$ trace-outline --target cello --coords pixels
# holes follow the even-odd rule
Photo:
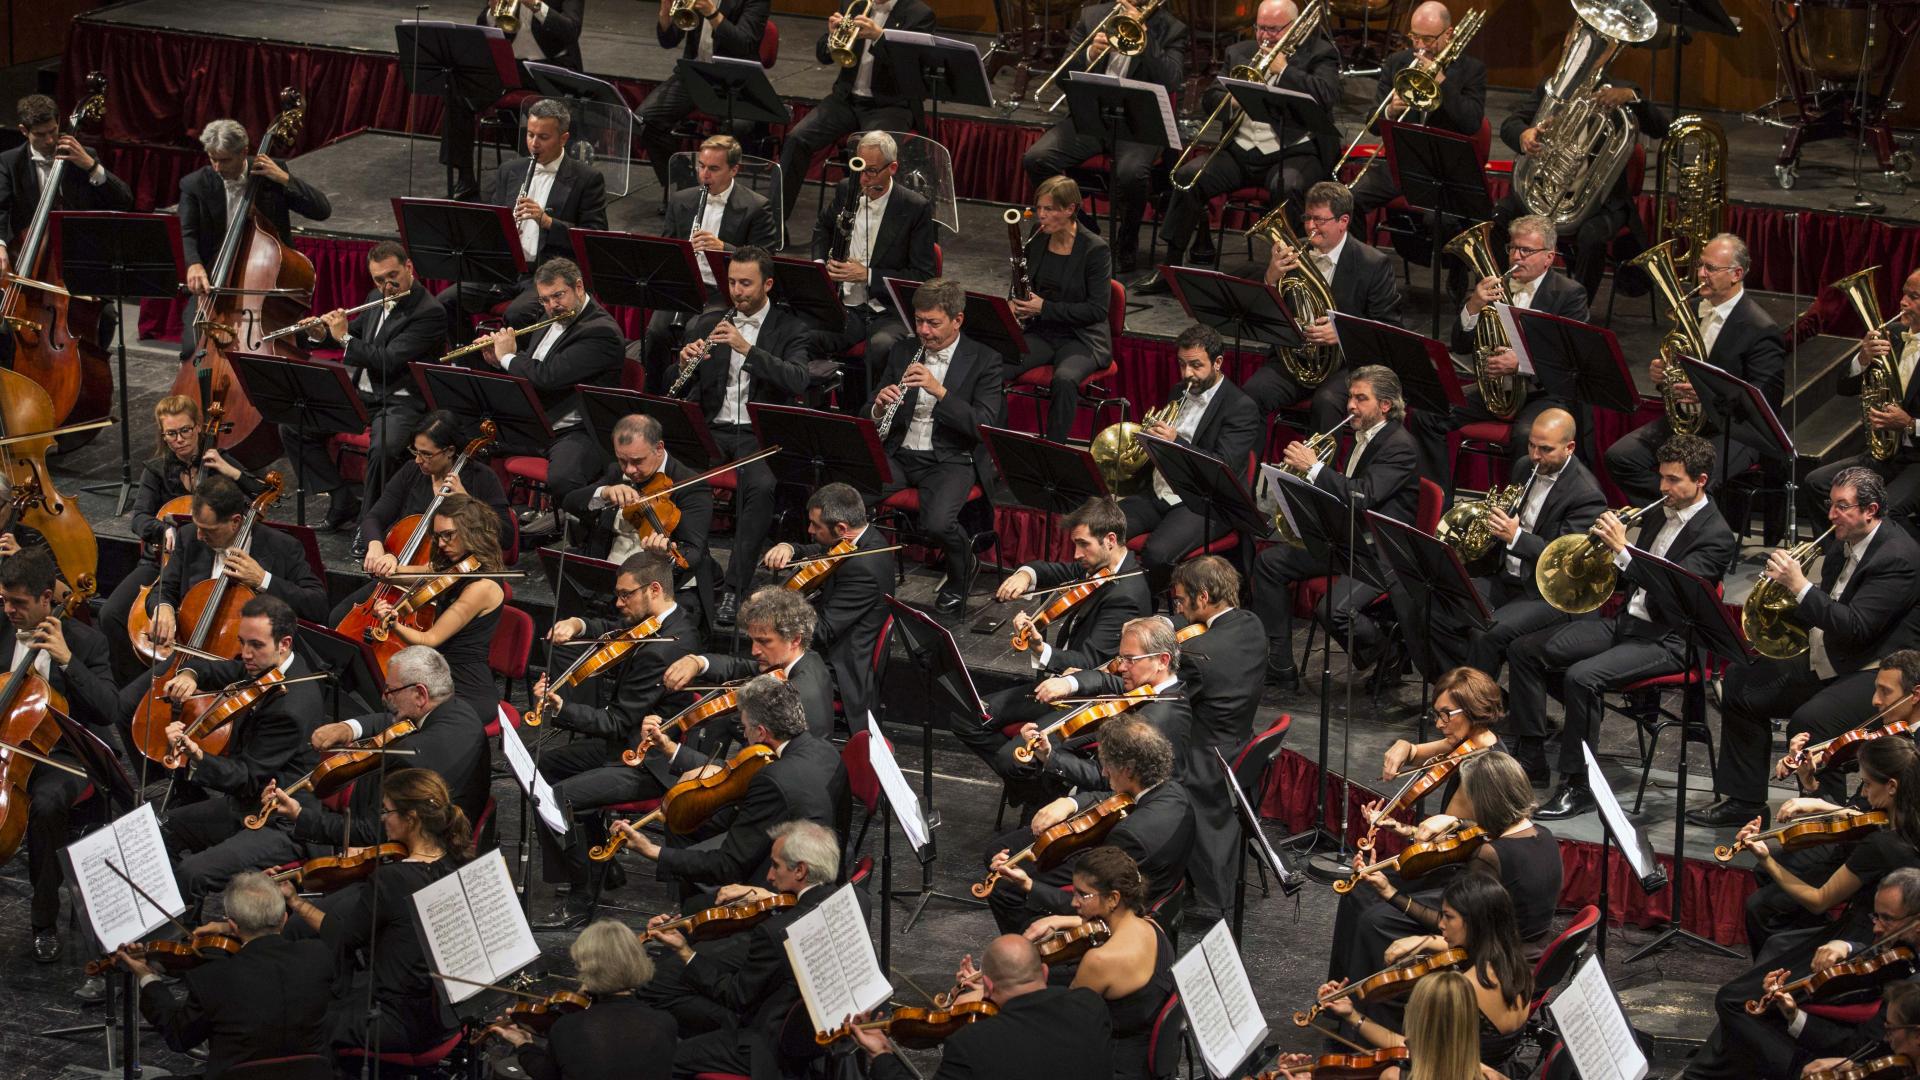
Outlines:
[[[235,352],[266,353],[301,358],[291,335],[267,341],[265,334],[303,320],[310,313],[315,277],[311,261],[291,245],[291,237],[280,237],[254,204],[262,179],[250,173],[254,156],[289,151],[304,121],[304,99],[300,92],[289,87],[280,93],[281,112],[269,126],[248,162],[249,175],[208,277],[210,289],[190,330],[198,338],[192,364],[183,364],[168,393],[189,396],[204,408],[222,404],[230,427],[221,437],[220,446],[247,468],[265,464],[279,453],[277,432],[253,406],[236,377],[229,355]]]
[[[43,756],[50,753],[62,734],[51,712],[68,713],[68,701],[34,670],[40,647],[29,648],[28,661],[13,671],[0,691],[0,737],[10,746],[19,747]],[[0,826],[0,865],[11,859],[24,839],[31,799],[28,786],[35,761],[25,755],[0,750]],[[79,579],[55,615],[65,619],[91,596],[96,586],[91,576]]]
[[[51,214],[68,161],[56,155],[25,232],[15,241],[13,266],[0,295],[0,322],[4,322],[13,336],[12,369],[45,389],[52,403],[52,426],[64,424],[71,418],[94,419],[109,414],[114,378],[104,345],[96,339],[102,308],[100,300],[73,297],[64,289],[57,263],[48,256]],[[68,119],[69,132],[77,137],[85,125],[102,122],[106,111],[106,76],[96,71],[86,78],[87,94]],[[74,449],[92,439],[93,430],[64,437],[61,449]],[[76,336],[70,328],[74,322],[91,330]]]
[[[0,468],[10,483],[14,522],[39,531],[46,540],[62,579],[70,584],[97,574],[98,552],[94,532],[76,503],[56,490],[46,459],[55,442],[52,400],[43,388],[26,376],[0,367]]]
[[[127,619],[128,631],[134,652],[149,665],[156,659],[156,652],[150,640],[151,616],[147,609],[147,600],[153,586],[151,582],[139,590]],[[195,488],[205,467],[203,463],[207,452],[216,446],[219,435],[224,429],[224,407],[216,403],[208,408],[198,431],[193,469]],[[192,513],[192,495],[182,495],[169,500],[156,510],[154,517],[160,520],[170,520],[177,517],[190,518]],[[154,555],[162,573],[170,560],[171,549],[164,542]]]

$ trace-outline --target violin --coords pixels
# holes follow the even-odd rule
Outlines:
[[[128,614],[128,635],[135,653],[145,662],[151,664],[158,655],[150,639],[151,617],[146,606],[154,582],[141,587]],[[208,451],[215,448],[219,435],[225,430],[223,405],[217,403],[209,407],[199,427],[191,467],[194,478],[192,486],[197,488],[199,476],[204,472],[203,462]],[[154,518],[162,520],[191,518],[192,494],[175,496],[161,505],[154,513]],[[163,573],[170,561],[172,552],[163,540],[152,554]]]
[[[1717,845],[1714,850],[1714,859],[1724,863],[1732,860],[1736,854],[1757,842],[1777,840],[1782,850],[1793,851],[1828,843],[1855,841],[1891,823],[1887,811],[1871,811],[1863,813],[1841,811],[1833,813],[1810,816],[1770,830],[1756,833],[1731,845]]]
[[[1899,944],[1876,944],[1857,957],[1824,968],[1800,979],[1789,982],[1771,977],[1766,980],[1761,998],[1747,1001],[1744,1007],[1749,1015],[1760,1015],[1779,997],[1790,994],[1800,1001],[1825,993],[1833,995],[1876,990],[1888,983],[1914,973],[1917,955],[1912,947]]]
[[[1881,737],[1913,734],[1920,725],[1920,717],[1894,722],[1877,727],[1852,729],[1824,742],[1804,747],[1799,755],[1789,755],[1784,763],[1790,771],[1797,769],[1804,758],[1811,755],[1816,769],[1823,770],[1839,766],[1853,759],[1866,743]],[[1907,698],[1896,704],[1907,704]]]
[[[400,720],[375,736],[354,741],[320,761],[314,769],[281,790],[290,796],[304,790],[311,790],[316,798],[324,798],[343,788],[354,779],[376,768],[381,756],[379,752],[395,741],[417,732],[418,728],[413,720]],[[244,819],[245,828],[256,830],[265,826],[275,813],[276,803],[266,798],[263,793],[262,810]]]
[[[1915,1075],[1914,1065],[1906,1056],[1897,1054],[1863,1061],[1843,1063],[1827,1069],[1811,1071],[1804,1074],[1803,1080],[1892,1080]]]
[[[779,453],[782,448],[776,445],[677,482],[663,472],[657,472],[637,487],[640,501],[620,509],[621,515],[641,540],[656,535],[669,538],[668,552],[678,569],[688,569],[689,563],[670,537],[680,524],[682,512],[671,496],[675,492]]]
[[[683,736],[694,728],[717,716],[732,712],[738,708],[739,688],[746,680],[738,684],[732,684],[701,699],[664,723],[660,729],[671,737]],[[623,751],[621,761],[629,767],[637,767],[642,764],[653,744],[650,740],[644,740],[636,747]],[[783,669],[776,669],[770,673],[783,681],[788,677]]]
[[[173,974],[184,972],[212,959],[229,957],[238,953],[244,944],[236,937],[222,933],[209,931],[196,933],[185,941],[166,940],[126,945],[125,950],[130,957],[143,960],[151,967]],[[116,954],[88,962],[84,970],[89,977],[100,975],[112,969],[119,960]]]
[[[500,1026],[509,1025],[518,1026],[538,1035],[547,1034],[560,1017],[586,1010],[592,1005],[592,999],[586,995],[575,991],[561,990],[541,999],[516,1002],[499,1018],[470,1036],[470,1045],[480,1043]]]
[[[1106,721],[1154,697],[1154,687],[1149,684],[1143,684],[1116,698],[1090,703],[1079,707],[1060,719],[1041,728],[1022,745],[1013,749],[1014,758],[1023,764],[1032,762],[1037,755],[1038,748],[1057,735],[1063,741],[1082,733],[1090,733]]]
[[[1098,845],[1116,825],[1130,813],[1134,804],[1133,797],[1124,793],[1115,793],[1104,800],[1041,832],[1030,846],[1010,857],[1007,866],[1031,860],[1037,871],[1044,872],[1061,864],[1078,851]],[[990,894],[1001,875],[1001,871],[990,871],[983,880],[969,887],[974,897],[983,899]]]
[[[42,650],[38,646],[29,649],[29,661],[13,670],[0,690],[0,736],[9,745],[47,755],[61,739],[61,730],[51,714],[69,712],[67,699],[38,674],[33,660]],[[35,762],[24,754],[0,751],[0,844],[0,864],[10,860],[24,840],[31,800],[28,788]],[[93,577],[85,576],[76,581],[64,604],[54,614],[66,619],[96,591]]]
[[[778,911],[789,909],[797,904],[797,898],[791,894],[780,893],[769,897],[713,907],[645,930],[641,935],[644,939],[664,932],[679,931],[690,943],[716,939],[756,926]]]
[[[1103,919],[1090,919],[1075,927],[1058,931],[1037,943],[1036,947],[1044,963],[1057,964],[1077,962],[1088,952],[1105,944],[1111,937],[1111,929]]]
[[[418,631],[430,630],[437,614],[432,604],[467,577],[484,571],[478,555],[468,555],[441,573],[430,576],[421,575],[394,601],[384,615],[378,615],[360,630],[361,639],[371,646],[379,660],[383,671],[391,657],[406,646],[407,642],[392,632],[401,622]]]
[[[652,616],[597,644],[579,657],[556,679],[550,682],[548,692],[553,693],[582,683],[604,672],[627,657],[641,640],[649,638],[658,632],[663,622],[663,616]],[[543,695],[533,709],[522,718],[527,727],[539,727],[544,721],[547,699]]]
[[[1496,736],[1483,729],[1470,735],[1451,750],[1399,775],[1411,774],[1400,790],[1387,800],[1368,818],[1366,834],[1355,845],[1362,852],[1372,851],[1375,834],[1382,820],[1410,808],[1427,794],[1447,781],[1466,760],[1492,749]]]
[[[762,744],[753,744],[744,748],[717,771],[679,782],[668,790],[655,810],[631,824],[637,830],[652,822],[664,820],[668,829],[676,834],[687,835],[703,824],[715,813],[743,798],[751,779],[775,760],[774,750]],[[623,833],[610,836],[607,842],[590,849],[589,858],[594,861],[610,861],[626,843]]]
[[[1362,1002],[1374,1002],[1388,1000],[1410,992],[1419,979],[1433,972],[1455,968],[1468,962],[1468,953],[1464,948],[1454,947],[1443,952],[1413,957],[1353,982],[1317,1000],[1308,1010],[1295,1012],[1292,1019],[1297,1026],[1305,1027],[1334,1001],[1349,997]]]
[[[1460,863],[1471,857],[1492,838],[1479,826],[1470,824],[1430,841],[1408,844],[1399,854],[1357,869],[1352,876],[1334,881],[1333,888],[1337,893],[1345,894],[1353,890],[1365,874],[1396,868],[1404,880],[1415,880],[1439,868]]]
[[[829,1032],[815,1032],[815,1042],[826,1047],[841,1038],[850,1037],[855,1030],[882,1030],[896,1043],[909,1049],[928,1049],[937,1046],[966,1026],[998,1014],[998,1005],[986,1000],[971,1000],[946,1008],[901,1007],[886,1019],[854,1023],[849,1022]]]
[[[1301,1064],[1289,1066],[1282,1063],[1257,1075],[1256,1080],[1281,1080],[1285,1076],[1315,1075],[1325,1080],[1369,1080],[1382,1074],[1389,1067],[1400,1067],[1404,1070],[1410,1059],[1407,1047],[1403,1045],[1378,1049],[1367,1053],[1330,1053],[1315,1059],[1310,1055],[1286,1055],[1289,1059],[1300,1060]]]
[[[783,584],[786,589],[804,594],[818,587],[831,572],[838,566],[840,558],[851,554],[855,549],[854,537],[849,536],[840,540],[823,555],[807,561],[795,571]]]
[[[1087,579],[1056,591],[1052,600],[1040,610],[1029,614],[1030,622],[1011,636],[1011,647],[1018,651],[1027,651],[1043,636],[1046,626],[1065,615],[1076,605],[1085,600],[1101,587],[1110,583],[1114,576],[1113,568],[1103,566]]]
[[[403,860],[410,854],[405,846],[395,843],[383,843],[376,846],[362,848],[339,856],[324,856],[308,859],[296,866],[269,874],[269,879],[275,882],[291,880],[305,892],[330,893],[351,884],[368,880],[379,865]]]
[[[286,676],[282,670],[275,667],[250,682],[237,683],[216,693],[212,702],[184,728],[183,737],[194,741],[207,754],[223,757],[230,741],[234,722],[244,713],[271,693],[284,693]],[[187,765],[187,754],[183,746],[169,751],[161,763],[167,769],[177,769]]]

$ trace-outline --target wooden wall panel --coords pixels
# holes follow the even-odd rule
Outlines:
[[[77,15],[100,6],[103,0],[3,0],[5,15],[4,29],[7,35],[6,62],[8,66],[56,57],[64,51],[71,21]]]

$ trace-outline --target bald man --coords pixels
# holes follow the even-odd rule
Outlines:
[[[1486,66],[1478,59],[1462,52],[1435,78],[1440,100],[1435,109],[1414,111],[1394,92],[1394,78],[1418,58],[1430,61],[1444,51],[1454,38],[1453,18],[1446,5],[1438,0],[1428,0],[1415,8],[1409,19],[1408,39],[1410,47],[1391,54],[1383,63],[1371,108],[1377,109],[1383,100],[1389,102],[1382,119],[1398,118],[1400,122],[1466,135],[1477,135],[1485,118]],[[1385,161],[1373,165],[1352,187],[1357,215],[1364,215],[1392,201],[1401,194]],[[1378,123],[1371,132],[1380,134]]]

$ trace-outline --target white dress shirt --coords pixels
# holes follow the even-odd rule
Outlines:
[[[1277,133],[1272,126],[1244,117],[1235,136],[1234,142],[1243,149],[1267,155],[1277,152],[1281,147]],[[1304,130],[1292,134],[1287,145],[1291,146],[1305,143],[1311,137]],[[1283,72],[1279,75],[1273,75],[1264,80],[1268,86],[1277,86]]]
[[[1907,392],[1912,386],[1916,366],[1920,364],[1920,333],[1908,330],[1904,335],[1903,343],[1894,361],[1899,384],[1896,394],[1901,401],[1905,400]],[[1849,375],[1858,377],[1864,373],[1865,367],[1862,356],[1857,352],[1849,367]],[[1903,432],[1903,442],[1908,438],[1920,438],[1920,418],[1916,418],[1909,432]]]
[[[894,186],[890,181],[886,190],[876,199],[861,195],[856,203],[847,258],[868,267],[870,275],[872,253]],[[867,282],[843,282],[841,288],[843,305],[851,307],[866,304],[878,312],[883,307],[878,298],[871,296]]]
[[[552,162],[545,164],[535,163],[532,167],[531,183],[526,188],[527,197],[545,210],[562,159],[557,156]],[[516,227],[523,254],[530,264],[536,259],[539,248],[541,228],[540,221],[536,217],[520,221]]]
[[[1507,291],[1507,303],[1511,306],[1531,310],[1531,304],[1541,279],[1537,278],[1528,282],[1514,282]],[[1475,330],[1481,315],[1491,311],[1491,306],[1480,312],[1470,312],[1464,304],[1460,313],[1459,320],[1462,330],[1470,333]]]
[[[1845,561],[1829,595],[1831,600],[1837,603],[1842,601],[1845,591],[1878,530],[1884,523],[1877,521],[1867,534],[1855,543],[1844,546]],[[1812,628],[1808,632],[1810,666],[1816,675],[1823,679],[1833,678],[1837,674],[1824,643],[1824,629]],[[1796,602],[1802,600],[1817,584],[1811,578],[1795,595]]]
[[[617,512],[614,521],[614,536],[607,559],[616,565],[622,563],[625,559],[641,550],[640,540],[637,533],[623,512]],[[604,485],[595,491],[589,502],[589,510],[597,512],[612,506],[605,494],[608,486]],[[664,449],[657,473],[666,473],[670,455]],[[623,476],[617,484],[629,484]]]
[[[1719,305],[1709,307],[1707,301],[1701,300],[1699,318],[1702,342],[1705,351],[1709,354],[1713,351],[1718,337],[1733,309],[1740,301],[1744,293],[1742,289],[1736,291],[1730,299]],[[1707,356],[1697,358],[1705,362]]]
[[[734,186],[731,182],[726,189],[717,194],[708,193],[699,201],[692,232],[707,232],[718,238],[726,206]],[[703,281],[710,287],[718,287],[709,261],[703,253],[697,253],[695,262]]]
[[[929,452],[933,449],[932,438],[934,423],[931,415],[939,401],[923,387],[917,397],[902,445],[903,449]],[[921,361],[936,380],[944,384],[959,340],[957,335],[953,342],[940,351],[928,351]]]
[[[1661,528],[1648,550],[1650,554],[1664,558],[1677,536],[1691,519],[1707,505],[1707,497],[1703,492],[1697,497],[1695,502],[1677,512],[1668,512]],[[1627,615],[1648,622],[1652,622],[1646,599],[1646,590],[1635,587],[1627,605]],[[1623,572],[1631,560],[1630,552],[1622,551],[1614,556],[1614,565]]]
[[[530,354],[510,353],[498,360],[501,368],[512,374],[527,377],[544,362],[560,337],[593,306],[594,301],[589,295],[571,319],[542,328]],[[559,415],[550,417],[551,427],[557,431],[577,424],[581,419],[577,405]]]
[[[714,422],[727,425],[744,425],[749,423],[747,408],[750,397],[750,378],[743,370],[746,354],[741,350],[730,349],[729,367],[724,396],[720,411]],[[771,304],[762,304],[761,309],[752,315],[735,314],[731,322],[750,347],[755,346]]]
[[[1540,513],[1556,482],[1563,473],[1567,465],[1562,465],[1561,469],[1549,475],[1537,469],[1530,480],[1518,512],[1520,524],[1519,533],[1535,532]],[[1523,564],[1519,558],[1510,554],[1505,558],[1504,567],[1507,573],[1515,577],[1523,577]],[[1513,548],[1509,543],[1508,550]]]
[[[31,636],[31,631],[16,633],[9,665],[9,672],[17,672],[24,664],[29,651],[26,639]],[[51,670],[51,657],[44,649],[34,654],[34,672],[43,679],[49,678]]]
[[[240,180],[222,179],[225,191],[227,224],[229,228],[233,227],[239,216],[239,208],[245,194],[247,178],[244,174]]]
[[[1349,479],[1355,475],[1365,448],[1378,436],[1383,432],[1389,422],[1387,418],[1383,419],[1356,435],[1342,471]],[[1311,483],[1316,481],[1321,469],[1325,467],[1325,461],[1318,462],[1309,469],[1306,479]]]
[[[862,51],[854,80],[853,93],[856,97],[867,97],[872,95],[872,84],[875,58],[872,46],[875,42],[869,42],[867,48]],[[890,0],[885,5],[873,4],[867,15],[877,27],[884,31],[894,3]],[[860,39],[856,35],[854,48],[857,48]]]
[[[513,39],[513,52],[517,59],[544,59],[545,55],[531,33],[515,35]],[[543,2],[533,6],[533,17],[535,22],[543,22],[550,12],[550,7]],[[488,16],[488,25],[499,25],[492,19],[490,10]],[[515,14],[517,18],[520,11],[516,8]]]
[[[1190,442],[1194,437],[1201,420],[1218,390],[1223,379],[1218,377],[1210,387],[1197,396],[1191,393],[1183,395],[1179,414],[1173,425],[1180,439]],[[1156,468],[1152,473],[1152,488],[1158,498],[1170,505],[1177,505],[1183,500],[1168,484]]]

